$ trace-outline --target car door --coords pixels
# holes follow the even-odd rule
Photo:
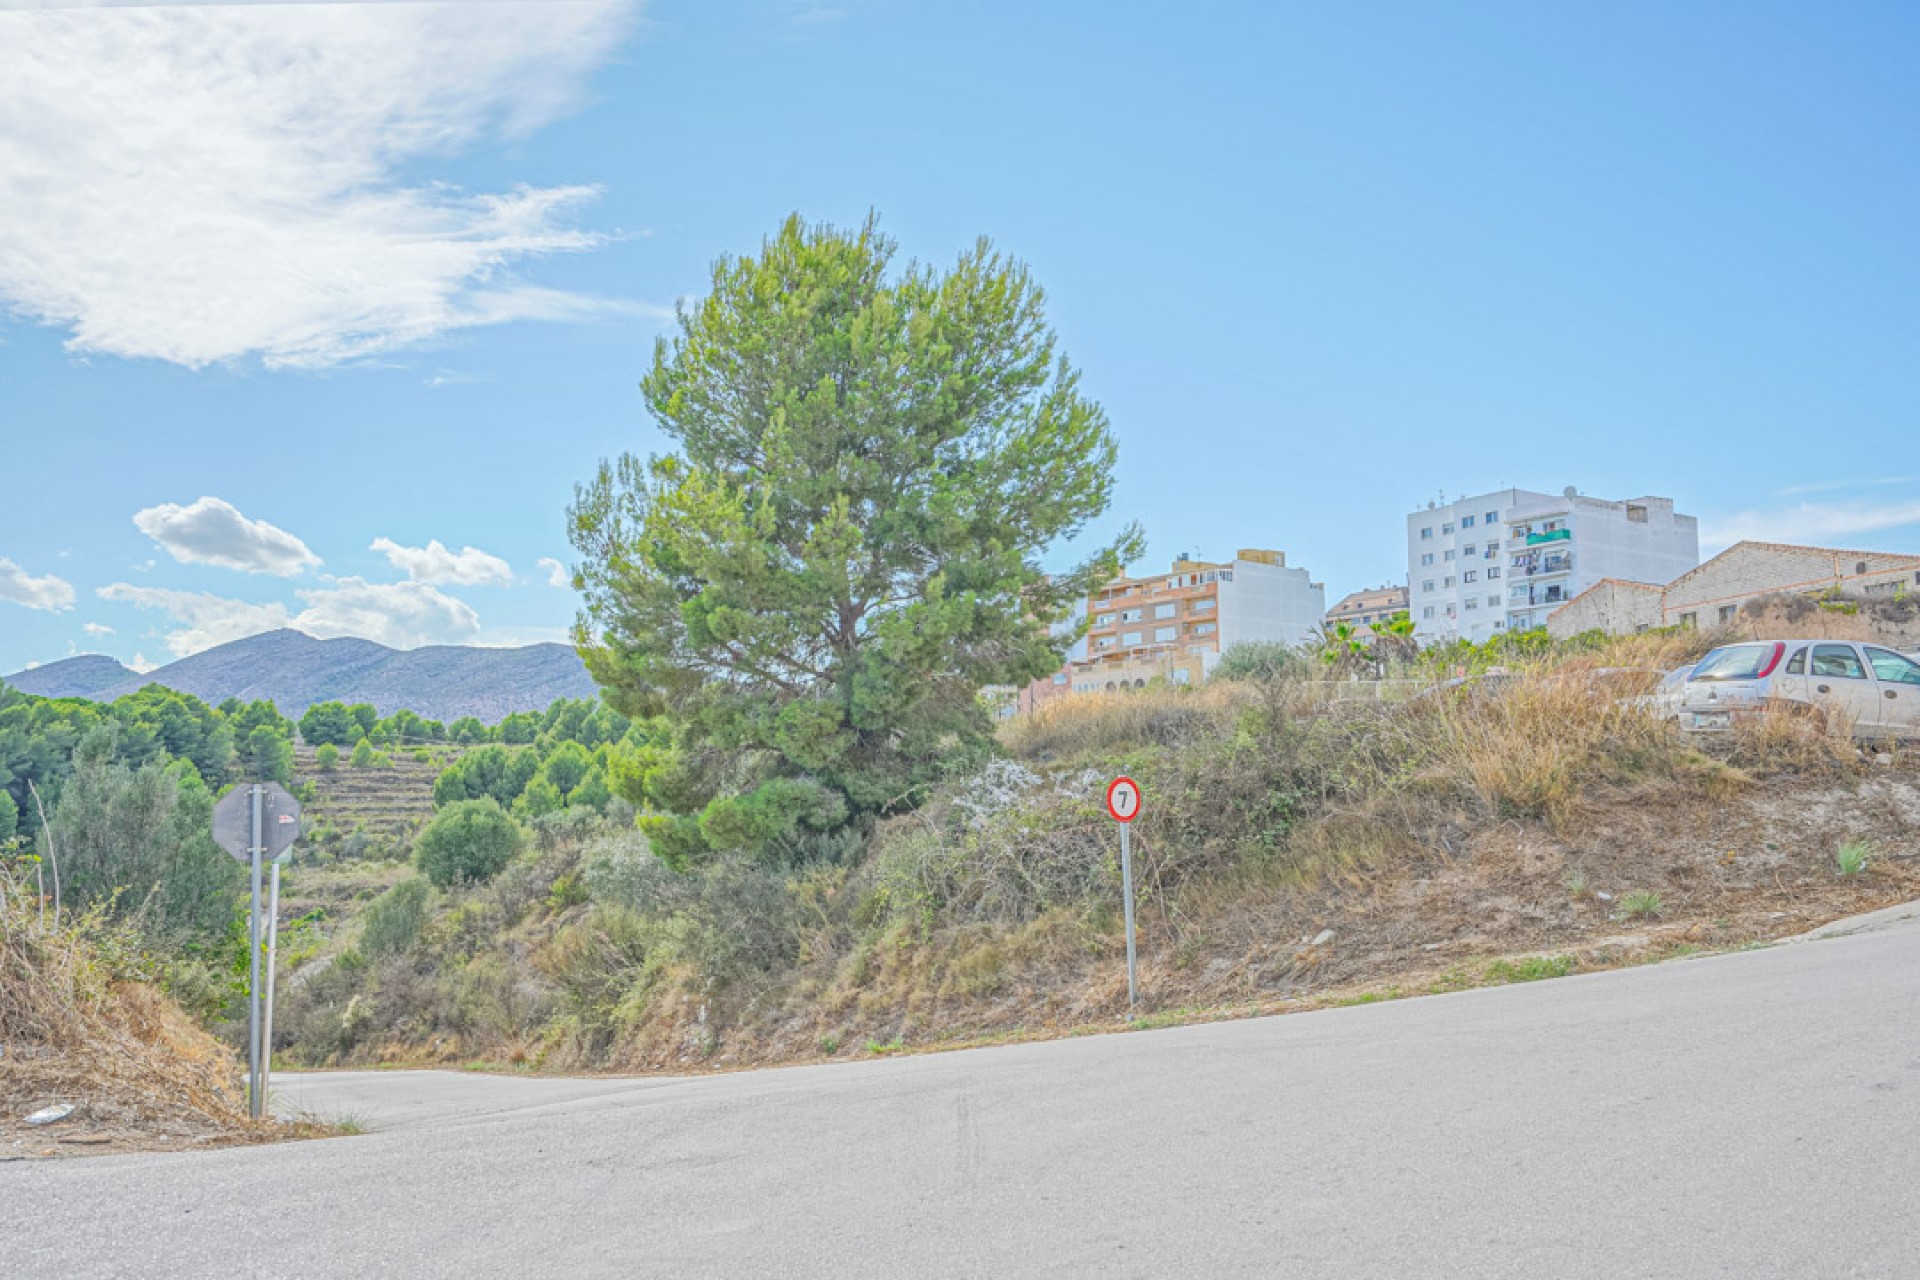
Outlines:
[[[1809,659],[1808,680],[1812,701],[1840,712],[1851,721],[1856,733],[1877,734],[1883,721],[1876,684],[1856,647],[1848,643],[1826,642],[1813,645]]]
[[[1864,654],[1875,677],[1880,715],[1880,732],[1893,736],[1920,737],[1920,663],[1891,650],[1874,646],[1864,646]]]

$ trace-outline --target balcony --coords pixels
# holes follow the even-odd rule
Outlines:
[[[1571,540],[1571,529],[1557,529],[1544,532],[1528,532],[1526,536],[1526,545],[1530,547],[1556,542]]]

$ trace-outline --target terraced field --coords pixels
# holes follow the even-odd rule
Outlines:
[[[413,837],[433,815],[432,791],[435,778],[457,756],[459,748],[437,747],[430,762],[419,762],[406,752],[395,752],[388,766],[353,768],[344,757],[330,773],[318,770],[311,748],[297,747],[295,769],[299,779],[312,781],[315,795],[303,805],[308,847],[321,856],[345,859],[380,859],[406,855]]]

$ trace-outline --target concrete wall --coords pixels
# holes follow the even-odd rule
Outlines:
[[[1597,584],[1549,616],[1546,628],[1555,639],[1564,639],[1595,629],[1612,634],[1629,634],[1663,625],[1662,589],[1645,584],[1608,580]]]
[[[1311,581],[1311,575],[1303,569],[1236,558],[1232,566],[1232,580],[1218,582],[1219,648],[1222,652],[1236,643],[1254,642],[1303,643],[1315,634],[1325,613],[1325,586]]]

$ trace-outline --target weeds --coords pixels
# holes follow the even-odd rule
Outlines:
[[[1836,865],[1838,874],[1844,877],[1850,877],[1862,874],[1876,851],[1872,843],[1864,840],[1847,840],[1840,845],[1836,854]]]
[[[1526,957],[1515,961],[1496,960],[1487,965],[1487,977],[1492,982],[1505,984],[1528,982],[1567,976],[1578,967],[1578,960],[1571,954]]]
[[[1649,890],[1635,890],[1622,895],[1619,901],[1619,911],[1622,917],[1628,919],[1652,919],[1662,915],[1663,906],[1661,895],[1657,892]]]
[[[1578,901],[1586,900],[1593,895],[1585,872],[1576,868],[1568,872],[1563,881],[1564,888],[1571,899]]]

